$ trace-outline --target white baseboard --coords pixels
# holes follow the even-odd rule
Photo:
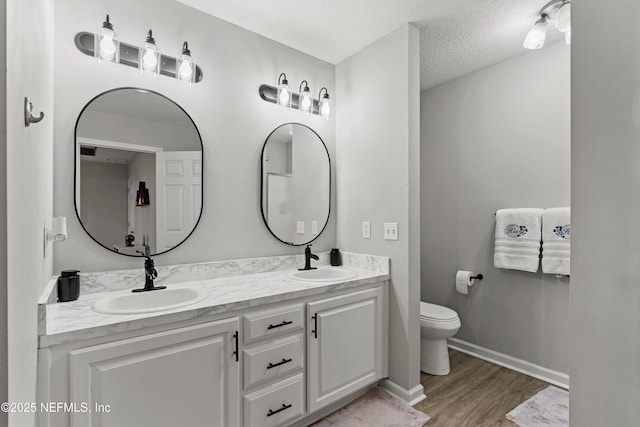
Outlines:
[[[425,399],[426,397],[423,386],[419,384],[410,390],[405,389],[392,381],[388,379],[384,379],[380,384],[385,390],[395,397],[407,403],[411,406],[413,406]]]
[[[569,375],[565,373],[549,369],[536,364],[485,348],[456,338],[450,338],[448,341],[448,346],[453,349],[470,355],[492,363],[524,374],[544,381],[569,390]]]

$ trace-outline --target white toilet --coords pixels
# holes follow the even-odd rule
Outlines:
[[[450,368],[447,344],[447,338],[453,337],[457,332],[461,325],[460,319],[455,311],[446,307],[424,302],[420,302],[420,309],[421,341],[421,371],[434,375],[446,375],[450,372]]]

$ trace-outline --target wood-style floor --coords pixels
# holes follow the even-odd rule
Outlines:
[[[505,418],[506,414],[521,403],[549,385],[545,382],[454,350],[449,349],[451,373],[445,376],[433,376],[422,372],[421,381],[427,398],[413,407],[428,414],[431,418],[424,427],[464,427],[471,426],[494,427],[512,427],[516,425]]]

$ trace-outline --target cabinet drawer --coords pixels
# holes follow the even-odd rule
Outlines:
[[[287,422],[296,418],[304,413],[304,378],[302,372],[296,375],[259,390],[244,397],[244,423],[245,427],[267,427],[283,425]]]
[[[244,387],[247,388],[264,380],[269,379],[294,370],[303,367],[303,335],[299,334],[294,336],[273,341],[266,345],[261,346],[244,350],[243,354],[244,370]]]
[[[302,304],[297,304],[277,309],[244,315],[243,325],[244,329],[245,344],[264,337],[276,335],[286,331],[293,331],[303,327],[303,308]]]

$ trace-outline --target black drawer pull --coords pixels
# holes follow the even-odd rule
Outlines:
[[[267,412],[267,417],[269,417],[287,409],[291,408],[292,406],[291,404],[287,405],[283,403],[281,408],[278,409],[274,411],[270,409],[269,410],[268,414]]]
[[[286,359],[283,358],[282,361],[274,364],[270,363],[268,364],[267,369],[271,369],[276,367],[287,363],[292,362],[292,358]]]
[[[284,322],[275,325],[269,324],[267,329],[269,330],[277,328],[288,325],[293,323],[293,321],[282,321]]]

